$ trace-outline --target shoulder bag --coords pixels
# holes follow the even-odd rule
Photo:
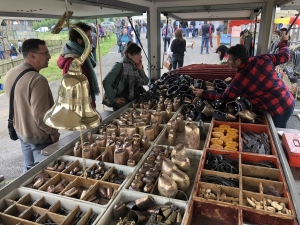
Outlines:
[[[30,71],[37,71],[33,68],[29,68],[20,73],[16,79],[12,87],[10,95],[9,112],[8,127],[9,135],[12,141],[13,140],[18,140],[18,137],[15,130],[13,126],[14,108],[14,93],[15,87],[19,79],[26,73]]]
[[[113,86],[113,89],[115,93],[116,95],[118,91],[117,87],[118,89],[118,85],[121,79],[121,76],[123,72],[123,64],[121,63],[122,66],[120,71],[119,72],[118,76],[114,82],[112,86]],[[106,93],[104,93],[102,104],[103,104],[109,107],[112,107],[114,103],[109,99]]]

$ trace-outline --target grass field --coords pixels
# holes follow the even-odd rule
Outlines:
[[[58,68],[57,64],[56,63],[60,54],[61,53],[59,53],[51,55],[51,58],[49,62],[49,66],[46,68],[40,71],[40,73],[46,77],[49,82],[59,79],[61,79],[62,75],[62,70]],[[104,42],[100,44],[101,56],[102,57],[108,53],[111,47],[115,46],[117,41],[115,35],[111,35],[111,38],[108,39]],[[68,40],[68,32],[64,32],[59,34],[44,33],[40,33],[39,36],[40,39],[49,40]],[[4,77],[0,77],[0,83],[4,84]],[[4,90],[0,90],[0,94],[4,92]],[[97,51],[97,59],[98,57],[98,49]]]

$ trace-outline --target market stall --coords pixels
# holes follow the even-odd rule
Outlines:
[[[144,98],[139,102],[132,102],[105,118],[98,127],[83,133],[84,147],[80,149],[80,136],[75,131],[63,146],[49,146],[57,151],[0,191],[0,221],[4,224],[38,224],[50,222],[54,224],[127,224],[126,220],[134,221],[138,224],[146,224],[148,220],[153,224],[158,224],[162,221],[167,224],[297,224],[297,211],[299,200],[294,193],[292,179],[270,116],[263,113],[255,125],[239,117],[233,122],[212,120],[207,118],[203,124],[187,109],[192,102],[187,96],[181,100],[171,91],[168,99],[161,96],[157,103]],[[257,135],[262,137],[265,147],[257,140],[257,148],[246,146],[242,143],[254,141]],[[81,152],[85,150],[87,178],[84,177],[84,165]],[[157,89],[163,93],[164,87],[158,84]],[[181,83],[190,82],[182,78]]]

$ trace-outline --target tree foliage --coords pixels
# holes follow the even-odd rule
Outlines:
[[[35,30],[39,28],[40,27],[48,27],[49,29],[58,22],[58,19],[46,19],[39,21],[35,21],[33,24],[33,29]],[[90,23],[96,24],[96,19],[82,19],[84,20],[71,19],[71,23],[76,23],[80,21],[84,22],[88,24],[92,24]],[[115,21],[115,18],[98,18],[98,23],[100,23],[104,21]]]

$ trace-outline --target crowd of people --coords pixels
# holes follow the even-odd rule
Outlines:
[[[18,57],[18,55],[22,53],[22,44],[23,44],[21,40],[18,40],[17,47],[17,49],[13,43],[10,43],[9,46],[9,50],[8,55],[10,56],[5,56],[5,49],[4,44],[0,39],[0,60],[4,60],[9,58],[14,59]],[[25,37],[24,40],[25,42]]]

